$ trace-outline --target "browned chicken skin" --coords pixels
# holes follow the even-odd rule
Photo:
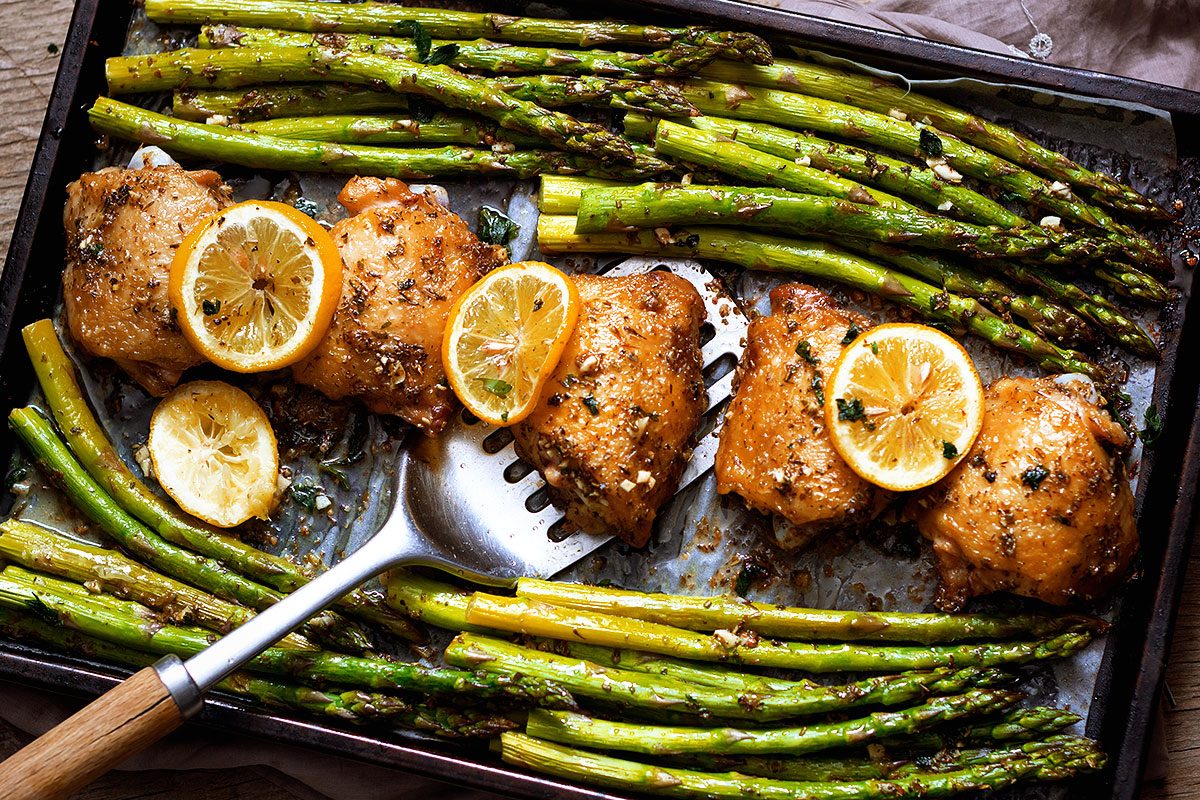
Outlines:
[[[1110,590],[1123,577],[1138,546],[1133,499],[1121,456],[1130,439],[1115,420],[1088,399],[1086,384],[1061,385],[1053,379],[1002,378],[986,389],[984,427],[967,457],[947,477],[912,504],[919,530],[933,542],[943,583],[938,605],[956,611],[971,596],[1004,590],[1060,605],[1093,600]]]
[[[719,494],[738,493],[752,509],[781,516],[792,525],[779,531],[781,547],[792,549],[802,546],[819,533],[871,520],[883,509],[891,495],[860,478],[836,453],[825,427],[821,387],[843,348],[843,340],[852,326],[864,331],[871,326],[867,318],[838,306],[832,298],[812,286],[796,283],[779,286],[771,292],[772,315],[755,319],[749,326],[746,345],[737,375],[736,392],[727,411],[714,464]]]
[[[577,326],[532,415],[513,427],[518,454],[542,471],[555,504],[563,509],[569,526],[589,532],[615,534],[637,547],[647,543],[658,508],[672,496],[684,469],[706,401],[699,336],[705,313],[701,298],[689,282],[671,273],[658,272],[624,277],[577,276],[575,280],[583,303]]]
[[[355,177],[348,182],[337,198],[352,216],[337,223],[331,231],[344,263],[342,297],[330,330],[311,355],[293,369],[297,381],[312,386],[332,398],[358,397],[372,412],[397,415],[428,433],[437,433],[444,427],[456,403],[447,386],[441,360],[442,337],[450,309],[457,298],[483,275],[506,260],[505,249],[482,244],[461,219],[425,194],[413,194],[401,180]]]
[[[66,266],[63,279],[66,322],[72,336],[88,353],[113,359],[150,393],[162,396],[174,386],[184,370],[203,361],[183,337],[168,299],[167,286],[172,260],[185,235],[200,221],[230,205],[231,193],[214,171],[186,171],[176,165],[132,169],[110,168],[86,174],[68,186],[64,218],[67,245]]]

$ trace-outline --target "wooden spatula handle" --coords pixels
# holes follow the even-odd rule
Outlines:
[[[137,753],[181,725],[186,716],[156,668],[152,666],[143,669],[19,751],[0,764],[0,798],[7,800],[53,800],[63,798],[84,787],[128,757]]]

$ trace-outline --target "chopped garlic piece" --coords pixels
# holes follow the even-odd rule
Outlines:
[[[1039,222],[1039,226],[1052,229],[1059,230],[1063,228],[1061,217],[1055,216],[1044,216]]]
[[[890,108],[887,113],[888,116],[898,120],[904,121],[908,121],[908,116],[904,112],[900,110],[895,108]]]
[[[937,210],[943,212],[950,212],[953,208],[953,204],[951,201],[947,200],[937,206]]]
[[[644,484],[652,481],[652,476],[650,472],[646,470],[641,470],[637,473],[636,480],[637,484]]]
[[[796,164],[803,167],[807,167],[811,166],[811,161],[810,157],[806,155],[799,158],[795,160]]]
[[[630,492],[634,490],[637,484],[627,479],[623,479],[619,485],[622,490],[626,492]]]
[[[1070,186],[1060,181],[1055,181],[1050,185],[1049,192],[1054,195],[1061,198],[1069,198],[1071,195],[1071,190]]]

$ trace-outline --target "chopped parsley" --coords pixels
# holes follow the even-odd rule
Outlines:
[[[581,396],[581,401],[593,416],[599,415],[600,408],[599,403],[591,393]]]
[[[926,128],[922,128],[919,134],[919,146],[921,151],[931,158],[937,158],[943,156],[943,144],[940,138],[932,131]]]
[[[534,302],[532,310],[535,312],[539,311],[544,307],[544,302],[541,298],[537,298]]]
[[[874,341],[870,343],[870,349],[874,355],[878,355],[878,343]]]
[[[450,43],[434,48],[427,58],[425,59],[425,63],[432,65],[444,65],[456,58],[459,52],[459,45],[455,43]]]
[[[820,373],[815,373],[810,384],[818,403],[822,406],[824,406],[825,398],[823,387],[823,382]]]
[[[432,41],[431,37],[422,24],[414,20],[405,20],[396,25],[397,33],[406,34],[412,38],[417,54],[417,61],[427,64],[432,46]]]
[[[851,422],[862,422],[866,426],[867,430],[875,430],[875,425],[867,417],[861,400],[856,398],[848,400],[841,398],[835,400],[838,411],[838,417],[839,421]]]
[[[320,486],[315,485],[308,483],[303,484],[295,483],[290,486],[288,490],[289,494],[293,500],[307,511],[312,512],[316,510],[316,506],[317,498],[323,494]]]
[[[947,441],[943,441],[942,446],[942,452],[944,459],[951,460],[955,458],[959,455],[958,449],[954,443]]]
[[[1162,434],[1164,424],[1163,420],[1155,406],[1150,405],[1144,413],[1144,421],[1145,427],[1139,434],[1142,441],[1145,446],[1153,446]]]
[[[1037,490],[1050,473],[1045,467],[1039,464],[1027,468],[1021,475],[1021,481],[1034,490]]]
[[[211,300],[206,299],[202,301],[202,311],[205,316],[215,316],[220,312],[221,304],[221,299]]]
[[[815,366],[819,363],[819,359],[813,355],[810,342],[806,340],[800,340],[796,346],[795,350],[796,354],[800,356],[809,364]]]
[[[499,210],[484,205],[479,211],[477,236],[486,243],[496,245],[504,245],[514,237],[520,230],[519,226]]]
[[[856,323],[852,323],[848,329],[841,343],[844,346],[851,344],[862,332]]]
[[[495,378],[482,379],[485,390],[499,397],[506,397],[512,390],[513,386],[507,382],[503,380]]]

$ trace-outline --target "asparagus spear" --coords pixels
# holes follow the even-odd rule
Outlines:
[[[729,668],[710,663],[687,661],[645,652],[565,641],[544,640],[537,640],[538,647],[600,664],[617,666],[624,669],[667,677],[682,683],[715,688],[731,694],[751,694],[764,695],[816,687],[820,685],[808,680],[791,680],[767,676]]]
[[[1052,615],[1027,614],[999,616],[932,613],[868,612],[797,608],[725,597],[698,597],[640,592],[610,587],[522,578],[517,582],[516,595],[541,603],[702,631],[748,629],[764,636],[806,640],[938,643],[982,639],[1042,638],[1072,631],[1104,632],[1109,625],[1099,618],[1074,614]]]
[[[874,75],[858,74],[829,66],[788,59],[762,67],[716,63],[703,70],[702,75],[712,80],[765,86],[795,91],[857,106],[884,114],[899,111],[911,119],[925,121],[934,127],[1059,181],[1096,191],[1095,199],[1119,204],[1123,209],[1160,220],[1170,219],[1169,214],[1148,198],[1105,175],[1085,169],[1065,156],[1003,126],[935,99],[885,81]]]
[[[764,641],[752,633],[737,634],[725,629],[709,635],[647,621],[554,606],[521,598],[509,598],[475,593],[467,607],[466,622],[498,630],[562,640],[615,647],[623,647],[687,659],[799,670],[817,673],[844,671],[899,671],[945,667],[993,667],[1068,656],[1087,644],[1091,636],[1084,632],[1069,632],[1043,640],[954,645],[912,646],[891,646],[848,644],[816,644]]]
[[[1095,742],[1082,737],[1068,736],[1055,736],[1042,741],[1022,742],[995,748],[967,750],[946,749],[930,755],[907,752],[902,756],[867,757],[823,755],[801,757],[729,756],[691,755],[672,758],[669,763],[682,767],[713,772],[733,771],[741,774],[793,781],[811,782],[918,779],[923,774],[948,772],[971,766],[1009,762],[1040,754],[1069,752],[1100,753]]]
[[[183,120],[205,121],[213,117],[224,117],[233,122],[237,122],[285,117],[330,116],[371,112],[397,112],[407,110],[409,104],[403,95],[356,86],[330,83],[306,85],[268,85],[236,90],[199,90],[185,88],[174,91],[172,114]],[[530,137],[540,142],[540,137]],[[506,137],[514,135],[506,131]]]
[[[468,694],[479,699],[505,699],[528,704],[544,704],[559,708],[575,708],[573,697],[558,685],[532,678],[518,678],[457,670],[428,668],[413,664],[346,655],[325,651],[310,652],[268,648],[244,666],[249,671],[296,678],[302,680],[375,689],[400,690],[442,695]],[[58,619],[59,624],[118,645],[159,654],[192,655],[208,647],[210,634],[202,629],[159,623],[147,624],[149,609],[104,595],[79,594],[63,582],[44,577],[29,581],[9,568],[0,577],[0,606]],[[143,608],[143,615],[131,612],[131,607]]]
[[[182,624],[193,624],[225,634],[255,616],[250,609],[225,601],[149,569],[117,552],[83,544],[21,520],[8,520],[0,524],[0,557],[24,567],[58,575],[88,586],[94,591],[107,592],[121,598],[131,599],[156,610],[167,620]],[[315,645],[292,633],[279,642],[279,646],[294,649],[313,650]]]
[[[933,694],[957,693],[973,687],[990,686],[1010,680],[1002,671],[971,668],[957,671],[946,669],[879,676],[843,685],[802,687],[768,694],[730,693],[722,689],[692,685],[666,676],[626,669],[516,645],[495,638],[461,633],[446,649],[444,657],[448,665],[510,675],[528,675],[558,682],[578,697],[616,703],[621,707],[651,711],[679,711],[707,718],[745,719],[766,722],[869,705],[899,705]]]
[[[494,126],[465,116],[442,113],[437,113],[428,119],[417,120],[410,115],[368,115],[314,116],[268,119],[238,125],[238,130],[281,138],[354,144],[392,144],[429,146],[454,144],[487,146],[499,152],[515,150],[516,145],[536,146],[540,144],[536,139],[497,131]]]
[[[840,244],[850,250],[899,267],[908,272],[958,295],[976,298],[1007,319],[1016,318],[1040,336],[1063,347],[1094,346],[1099,341],[1095,330],[1085,320],[1066,308],[1038,295],[1024,295],[997,279],[943,257],[886,244],[849,238],[839,239]]]
[[[280,593],[242,577],[217,561],[191,553],[168,543],[128,514],[92,480],[55,434],[48,422],[33,408],[13,409],[9,416],[10,425],[24,444],[66,493],[76,507],[133,556],[159,571],[228,600],[259,609],[272,605],[283,597]],[[309,619],[300,631],[308,638],[353,652],[372,650],[371,641],[358,629],[343,618],[323,612]]]
[[[419,179],[441,176],[500,175],[525,179],[546,172],[583,173],[627,179],[654,174],[656,170],[610,163],[576,154],[545,150],[498,153],[488,149],[450,147],[413,149],[334,144],[287,139],[173,119],[132,105],[100,97],[89,111],[89,119],[96,131],[132,141],[157,144],[174,153],[212,159],[260,169],[320,171]],[[652,157],[646,163],[662,163]]]
[[[978,223],[1009,228],[1028,226],[1028,221],[993,200],[965,186],[944,181],[930,169],[883,155],[767,124],[703,115],[684,120],[682,124],[746,145],[756,150],[793,161],[806,162],[814,168],[833,172],[845,178],[877,186],[898,196],[913,198],[940,210]],[[626,134],[632,138],[654,141],[659,125],[659,119],[636,113],[625,114],[623,123]]]
[[[466,609],[471,594],[443,582],[434,580],[419,573],[404,569],[394,569],[385,578],[388,606],[427,624],[456,632],[463,631],[475,631],[488,632],[488,629],[469,625],[466,620]]]
[[[636,163],[637,157],[627,141],[596,124],[581,122],[573,117],[512,97],[494,81],[470,76],[443,65],[424,64],[372,54],[339,52],[326,47],[309,48],[182,50],[148,56],[126,56],[107,59],[105,67],[110,93],[168,90],[182,87],[233,88],[267,82],[311,82],[315,80],[353,83],[386,88],[399,94],[421,96],[450,107],[476,112],[492,119],[507,129],[539,137],[562,149],[625,163]]]
[[[996,720],[974,723],[944,732],[925,732],[914,735],[884,740],[884,744],[914,749],[940,750],[957,747],[965,743],[985,744],[1007,741],[1028,741],[1069,728],[1082,720],[1080,716],[1066,710],[1045,706],[1030,708],[1017,708],[1006,713]]]
[[[698,113],[674,86],[664,83],[594,76],[527,75],[494,79],[496,84],[513,97],[549,108],[583,104],[598,104],[618,109],[643,110],[664,116],[683,117]]]
[[[836,197],[856,203],[919,214],[923,213],[919,208],[897,197],[814,167],[768,154],[725,139],[663,120],[655,141],[655,150],[663,155],[744,178],[746,182],[776,186],[798,192]]]
[[[500,45],[485,38],[473,41],[432,41],[431,46],[449,54],[448,64],[462,70],[477,70],[497,74],[519,74],[540,73],[581,76],[674,76],[690,74],[712,61],[718,51],[709,47],[674,47],[649,53],[612,52],[595,50],[567,50],[515,45]],[[338,49],[419,60],[420,52],[412,39],[353,33],[317,33],[219,25],[202,27],[197,44],[201,48],[241,47],[258,48],[326,46]]]
[[[773,59],[769,46],[760,37],[744,32],[716,31],[696,26],[682,27],[645,26],[605,21],[582,21],[538,18],[402,6],[394,3],[364,2],[350,6],[328,6],[307,0],[147,0],[144,10],[153,21],[167,24],[226,23],[325,32],[413,35],[414,23],[431,36],[452,39],[486,38],[512,42],[556,44],[578,47],[622,44],[661,47],[678,43],[715,48],[722,57],[769,65]]]
[[[866,206],[838,199],[769,188],[733,186],[684,186],[650,183],[628,188],[586,189],[581,196],[576,228],[579,234],[693,224],[734,224],[795,234],[839,238],[847,236],[889,243],[902,243],[958,252],[977,258],[1012,257],[1035,257],[1049,248],[1048,240],[1023,236],[1019,232],[961,222],[923,212]]]
[[[382,722],[401,725],[448,738],[473,737],[490,737],[515,728],[518,723],[506,715],[443,707],[406,700],[396,696],[355,690],[333,689],[323,690],[266,679],[246,672],[237,672],[217,684],[219,690],[274,707],[305,712],[317,716],[359,723]],[[158,656],[120,646],[8,608],[0,608],[0,633],[9,638],[33,642],[66,653],[137,669],[153,664]]]
[[[778,90],[705,81],[690,80],[682,83],[684,96],[703,113],[768,122],[827,133],[927,160],[936,174],[949,182],[961,181],[959,173],[970,175],[1062,217],[1104,230],[1131,256],[1163,268],[1169,267],[1169,259],[1151,244],[1118,225],[1104,212],[1081,201],[1066,184],[1048,181],[997,156],[946,134],[938,135],[929,129],[910,122],[836,102]]]
[[[752,797],[768,800],[881,800],[888,798],[937,798],[975,791],[997,789],[1025,780],[1060,780],[1104,768],[1104,755],[1094,747],[1058,747],[1026,757],[1012,757],[999,763],[982,763],[947,772],[912,772],[902,780],[871,779],[831,782],[802,782],[749,776],[735,772],[709,773],[674,767],[656,766],[558,745],[514,732],[501,734],[501,757],[508,763],[539,772],[610,788],[689,798]]]
[[[870,743],[887,736],[907,735],[956,720],[1005,710],[1018,702],[1021,694],[996,690],[974,690],[958,695],[933,698],[923,704],[896,711],[874,712],[866,716],[842,721],[812,723],[803,726],[749,729],[665,726],[604,720],[573,712],[531,710],[526,727],[528,736],[584,747],[659,755],[696,753],[715,754],[760,754],[783,753],[798,755],[839,747]]]
[[[169,542],[225,564],[238,573],[286,594],[309,582],[309,576],[289,560],[260,551],[237,538],[203,525],[179,513],[135,476],[119,455],[92,413],[76,379],[73,365],[61,346],[51,320],[44,319],[23,328],[22,335],[45,400],[74,453],[95,482],[127,513],[140,520]],[[423,633],[408,620],[398,615],[361,590],[354,590],[338,600],[339,607],[407,639],[417,641],[424,638]],[[337,617],[328,613],[320,618],[336,625]],[[186,554],[172,552],[175,557],[186,562]],[[276,602],[267,596],[264,606]],[[232,599],[242,599],[234,593]]]
[[[539,247],[546,253],[583,252],[617,252],[719,260],[749,269],[761,269],[801,274],[842,283],[908,307],[932,322],[963,329],[1000,348],[1026,356],[1047,370],[1063,373],[1083,373],[1107,381],[1105,371],[1078,352],[1058,347],[1028,330],[1008,322],[985,308],[978,300],[958,296],[913,277],[856,257],[827,244],[742,232],[733,228],[704,227],[678,231],[668,240],[648,231],[613,234],[575,234],[576,217],[541,215],[538,224]]]
[[[1068,307],[1100,329],[1110,338],[1130,351],[1144,357],[1158,357],[1157,343],[1139,324],[1129,318],[1114,304],[1102,295],[1088,292],[1074,284],[1059,278],[1048,271],[1037,267],[1001,260],[992,260],[988,266],[1018,285],[1030,287]]]

